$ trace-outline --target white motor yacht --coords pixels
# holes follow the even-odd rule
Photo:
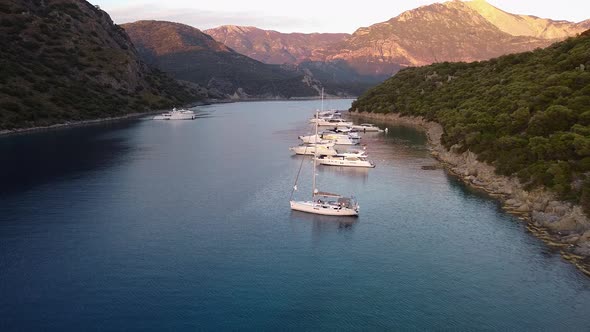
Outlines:
[[[321,135],[311,135],[307,136],[299,136],[298,138],[304,142],[302,143],[313,144],[317,143],[324,144],[331,143],[331,141],[322,138]]]
[[[329,119],[319,119],[317,123],[319,126],[328,127],[349,127],[353,126],[353,123],[349,121],[346,121],[342,119],[338,118],[333,118]]]
[[[195,115],[194,111],[183,109],[177,110],[179,109],[173,108],[173,110],[153,117],[154,120],[192,120],[196,118],[196,113]]]
[[[376,166],[372,161],[368,160],[366,155],[362,154],[353,154],[347,153],[345,154],[338,154],[331,156],[321,156],[317,158],[317,163],[324,165],[336,166],[355,167],[360,167],[373,168]]]
[[[338,152],[334,148],[334,143],[327,143],[325,144],[302,144],[298,146],[292,147],[289,149],[299,155],[336,155]]]
[[[331,141],[338,145],[356,145],[360,143],[360,137],[355,137],[348,134],[343,134],[331,132],[325,132],[320,135],[322,139]]]

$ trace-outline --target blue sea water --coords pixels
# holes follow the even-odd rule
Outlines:
[[[388,134],[366,134],[363,140],[376,169],[365,170],[320,166],[317,171],[320,190],[356,195],[362,210],[358,219],[321,217],[290,211],[288,203],[298,168],[303,166],[295,198],[308,199],[311,188],[311,161],[290,154],[289,147],[298,143],[297,136],[311,132],[307,120],[320,105],[319,101],[225,103],[197,108],[203,115],[194,121],[169,121],[133,120],[0,138],[0,331],[189,330],[590,330],[590,280],[528,232],[519,220],[503,212],[497,202],[464,186],[442,170],[426,171],[420,167],[431,163],[424,134],[410,128],[389,126]],[[347,109],[352,100],[328,100],[326,108]]]

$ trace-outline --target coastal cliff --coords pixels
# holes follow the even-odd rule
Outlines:
[[[577,266],[581,271],[590,276],[590,219],[584,214],[581,206],[559,200],[554,193],[541,188],[537,188],[531,191],[527,190],[517,177],[500,175],[496,173],[495,167],[484,162],[477,161],[477,155],[468,150],[463,152],[456,145],[448,149],[442,144],[443,127],[437,123],[418,116],[404,116],[395,113],[385,114],[362,112],[352,112],[351,117],[370,119],[392,124],[410,126],[424,130],[427,135],[432,155],[443,164],[445,168],[471,186],[485,191],[492,196],[502,201],[505,210],[517,216],[527,223],[528,230],[550,246],[558,249],[563,257]]]

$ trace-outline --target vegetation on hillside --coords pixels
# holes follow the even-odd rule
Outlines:
[[[480,160],[493,164],[499,174],[517,176],[529,189],[542,185],[556,192],[561,198],[581,203],[586,212],[590,212],[590,30],[577,37],[568,39],[544,49],[504,56],[484,62],[462,63],[439,63],[425,67],[404,69],[382,84],[370,90],[353,103],[351,110],[386,113],[391,112],[424,117],[439,123],[444,127],[443,144],[449,148],[454,146],[461,151],[469,150],[477,154]]]
[[[0,4],[0,90],[0,130],[50,125],[72,121],[124,115],[130,113],[167,107],[201,99],[206,92],[194,85],[180,83],[161,72],[150,68],[140,61],[132,44],[123,30],[112,23],[108,15],[86,1],[68,0],[38,1],[9,0]]]

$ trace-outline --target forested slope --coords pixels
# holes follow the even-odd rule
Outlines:
[[[177,105],[205,98],[208,91],[193,84],[178,82],[158,70],[149,67],[140,60],[136,50],[124,30],[113,23],[108,14],[84,0],[63,0],[41,1],[10,0],[0,3],[0,104],[0,130],[41,126],[71,121],[93,119],[116,116]]]
[[[406,115],[421,116],[439,123],[444,127],[442,142],[448,148],[454,146],[461,151],[469,150],[477,154],[479,159],[494,165],[498,173],[505,175],[516,175],[529,188],[543,185],[559,194],[561,198],[581,203],[586,212],[590,212],[590,30],[580,35],[555,44],[545,49],[499,57],[488,61],[468,63],[439,63],[428,66],[403,70],[382,84],[370,90],[353,103],[351,110],[386,113],[395,112]]]

